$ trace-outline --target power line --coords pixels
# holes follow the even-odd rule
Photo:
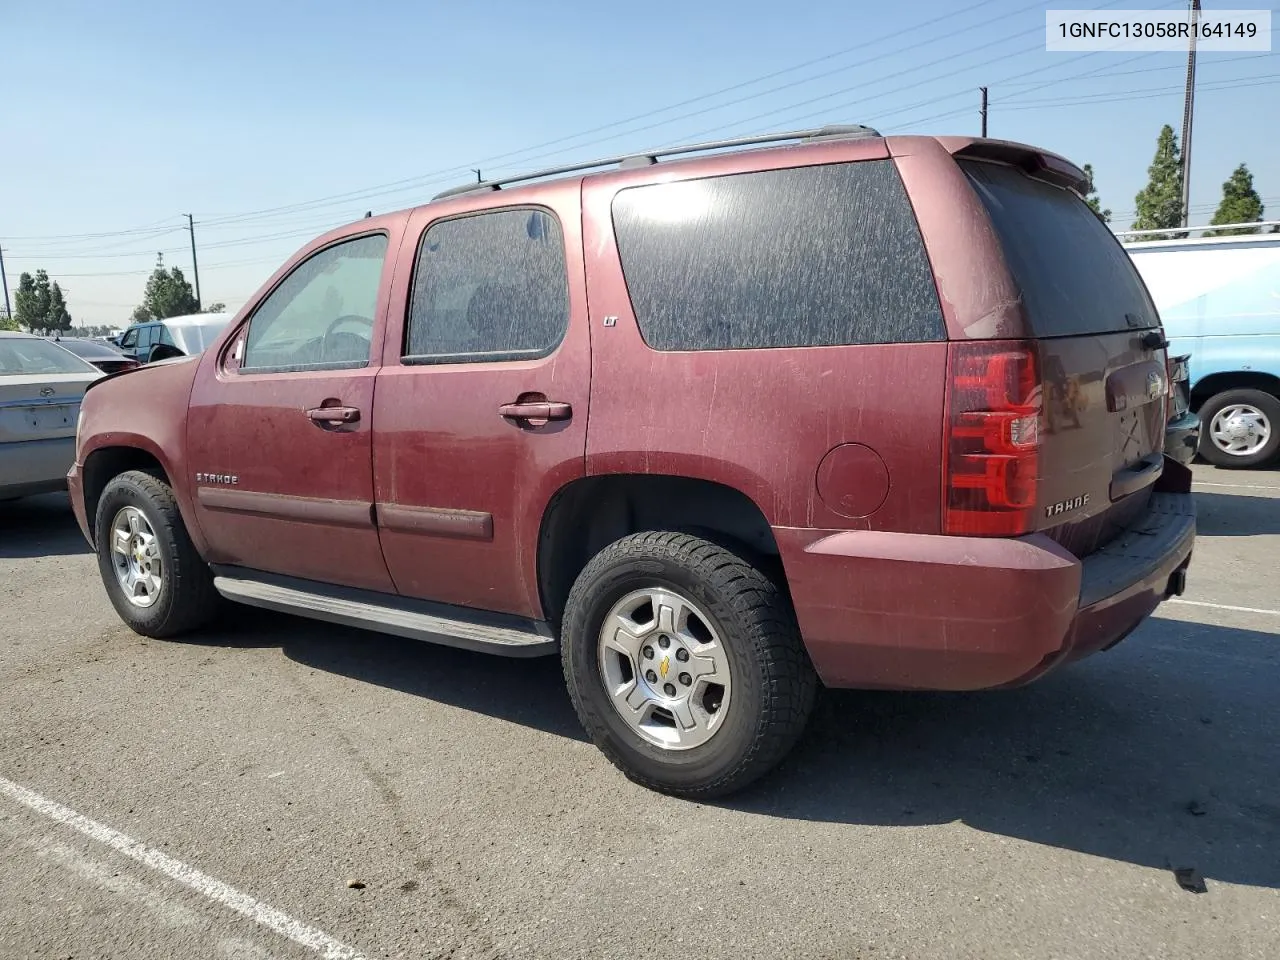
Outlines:
[[[960,10],[855,45],[799,64],[766,74],[696,97],[581,132],[472,162],[477,167],[515,158],[527,153],[620,126],[756,84],[919,30],[923,27],[974,11],[996,0],[983,0]],[[347,199],[363,199],[403,191],[413,186],[425,186],[440,182],[439,178],[464,169],[460,165],[375,186],[286,205],[227,215],[206,217],[204,223],[209,224],[257,218],[261,215],[297,210]],[[577,145],[575,150],[639,131],[631,130],[615,136]],[[687,118],[686,114],[668,119],[664,124]],[[754,96],[764,96],[781,88],[771,88]],[[840,69],[851,69],[872,61],[864,61]],[[821,74],[800,82],[809,82],[830,74]],[[959,35],[953,33],[936,39],[945,39]],[[532,162],[541,156],[528,158],[524,162]],[[904,52],[915,47],[910,46],[895,52]],[[992,21],[986,21],[976,26],[989,25]],[[731,104],[719,104],[714,110]],[[1013,13],[1022,12],[1033,7],[1027,7]],[[972,25],[961,32],[976,28]],[[549,156],[565,151],[553,151]]]

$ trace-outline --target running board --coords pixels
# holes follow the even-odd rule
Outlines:
[[[481,652],[513,657],[532,657],[555,654],[557,641],[546,623],[525,618],[268,574],[231,567],[214,567],[214,586],[222,596],[235,602],[352,627]]]

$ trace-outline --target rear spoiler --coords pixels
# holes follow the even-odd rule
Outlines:
[[[1014,166],[1033,178],[1069,189],[1082,196],[1086,193],[1088,186],[1087,178],[1082,170],[1066,159],[1056,154],[1014,142],[998,140],[954,137],[939,137],[938,141],[957,159],[973,159],[994,161]]]

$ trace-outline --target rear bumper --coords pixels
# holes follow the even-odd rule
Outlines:
[[[67,489],[66,473],[75,456],[75,437],[0,443],[0,497],[4,498],[25,496]]]
[[[1181,591],[1195,538],[1194,504],[1190,491],[1153,493],[1150,508],[1130,529],[1083,562],[1041,533],[1015,539],[972,538],[850,531],[822,535],[823,531],[776,530],[801,631],[817,672],[829,687],[970,690],[1016,685],[1038,677],[1056,665],[1113,646],[1139,625],[1165,597]]]
[[[1200,421],[1194,413],[1186,412],[1169,422],[1166,429],[1164,454],[1179,463],[1188,464],[1194,459],[1198,446],[1200,431]]]

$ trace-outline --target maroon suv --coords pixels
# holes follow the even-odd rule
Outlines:
[[[574,707],[596,744],[635,781],[688,797],[729,793],[778,763],[802,733],[819,687],[973,690],[1025,683],[1064,662],[1114,645],[1183,585],[1196,531],[1188,469],[1162,456],[1168,401],[1165,343],[1156,309],[1121,246],[1081,199],[1083,173],[1064,159],[1020,144],[967,138],[885,137],[865,128],[832,128],[621,158],[456,189],[412,210],[362,220],[319,237],[285,263],[204,354],[102,379],[86,395],[70,483],[75,509],[117,611],[136,632],[169,637],[206,624],[221,599],[508,656],[560,655]]]

